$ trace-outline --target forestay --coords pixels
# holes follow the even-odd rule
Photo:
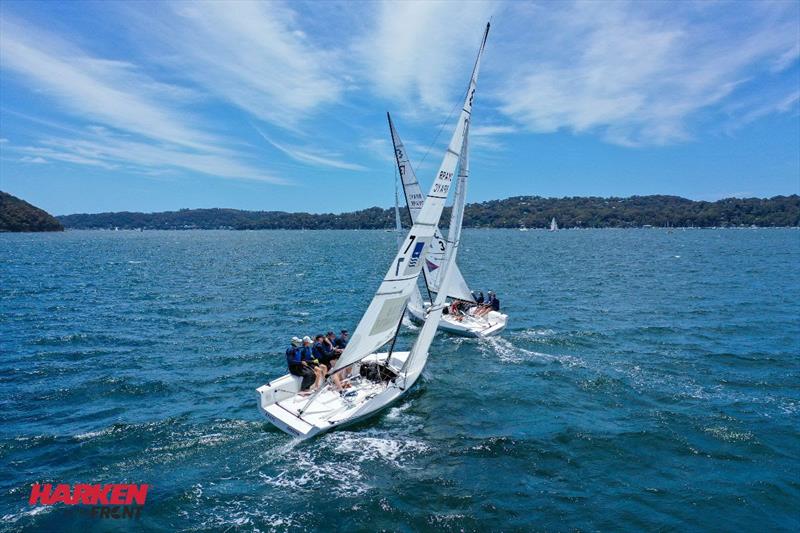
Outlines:
[[[464,136],[469,123],[480,63],[489,29],[488,23],[471,77],[463,108],[435,179],[404,241],[401,245],[369,307],[356,328],[352,337],[345,350],[332,370],[337,370],[350,365],[371,354],[391,339],[404,314],[409,298],[416,287],[416,282],[436,230],[462,152]],[[420,338],[414,343],[426,352],[430,342],[420,344]],[[429,320],[435,330],[438,326],[438,320]]]
[[[424,200],[420,186],[406,150],[389,114],[387,113],[397,164],[402,183],[407,206],[412,223],[416,220]],[[447,242],[437,227],[435,230],[431,248],[423,266],[424,278],[429,290],[433,293],[440,292],[442,268],[446,251]],[[447,296],[474,302],[472,294],[457,265],[455,263],[451,269],[451,279]]]

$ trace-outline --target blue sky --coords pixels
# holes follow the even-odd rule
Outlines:
[[[471,134],[470,202],[522,195],[555,196],[673,194],[708,201],[730,196],[767,196],[800,193],[800,2],[487,2],[365,3],[4,2],[0,7],[0,188],[57,214],[126,210],[147,211],[207,207],[323,212],[338,212],[392,203],[394,171],[385,112],[390,111],[424,182],[430,182],[452,128],[451,111],[461,98],[486,19],[493,20],[475,102]]]

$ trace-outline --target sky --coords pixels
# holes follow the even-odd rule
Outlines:
[[[84,2],[0,2],[0,188],[56,215],[116,211],[154,211],[207,207],[318,212],[342,212],[394,203],[394,161],[385,112],[390,111],[424,187],[432,181],[451,135],[486,21],[493,21],[475,97],[470,138],[470,202],[526,195],[553,197],[670,194],[701,200],[800,194],[800,2],[519,2]]]

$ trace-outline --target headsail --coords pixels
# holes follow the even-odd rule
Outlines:
[[[406,150],[389,114],[387,113],[395,155],[409,214],[413,223],[424,200],[420,186]],[[434,239],[431,244],[431,249],[423,267],[425,281],[430,292],[436,293],[440,291],[441,269],[444,260],[447,243],[437,226],[434,235]],[[451,273],[452,277],[448,296],[469,301],[475,300],[457,265],[453,265]]]
[[[404,315],[406,306],[414,288],[443,210],[463,147],[464,136],[468,127],[481,59],[489,29],[488,23],[471,77],[463,108],[433,184],[419,211],[410,231],[399,250],[373,299],[355,330],[353,335],[345,350],[332,370],[335,371],[356,362],[370,354],[386,343],[394,336],[397,325]],[[437,319],[432,329],[437,330],[438,324]],[[423,348],[426,353],[431,340]],[[415,346],[419,345],[419,338]]]

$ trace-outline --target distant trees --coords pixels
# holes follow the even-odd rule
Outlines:
[[[45,211],[30,204],[10,194],[0,191],[0,232],[30,232],[63,231],[64,227],[57,219],[49,214]]]
[[[800,196],[796,195],[768,198],[726,199],[714,202],[694,201],[674,196],[657,195],[622,198],[579,197],[549,198],[526,196],[469,204],[466,209],[464,223],[468,227],[514,228],[523,225],[532,228],[546,228],[554,216],[561,228],[576,227],[586,228],[601,227],[684,226],[706,227],[719,226],[800,226]],[[178,211],[146,214],[130,212],[68,215],[58,218],[67,228],[84,229],[136,229],[381,229],[394,227],[394,210],[375,207],[354,212],[338,214],[291,213],[272,211],[244,211],[232,209],[185,209]],[[441,223],[445,228],[449,220],[449,209],[445,209]],[[402,212],[405,226],[409,226],[409,218],[405,208]]]

